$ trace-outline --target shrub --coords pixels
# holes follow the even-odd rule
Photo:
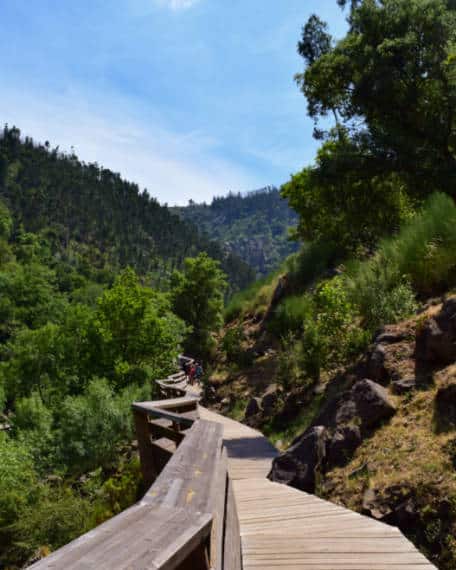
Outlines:
[[[273,293],[277,284],[279,272],[275,272],[264,278],[258,280],[253,283],[246,289],[234,295],[227,305],[224,311],[224,319],[227,324],[237,318],[248,313],[265,311],[270,302]]]
[[[245,339],[245,336],[241,327],[236,327],[228,330],[225,334],[222,341],[222,349],[225,353],[228,360],[240,366],[246,366],[251,364],[253,358],[250,353],[244,350],[242,344]]]
[[[132,429],[130,416],[131,394],[130,389],[116,397],[107,381],[103,379],[93,379],[89,384],[84,394],[80,396],[69,396],[64,399],[59,417],[59,450],[62,463],[75,473],[83,472],[108,463],[114,459],[118,444],[123,440],[132,436]]]
[[[410,315],[416,308],[414,292],[420,295],[427,295],[450,288],[456,283],[456,206],[451,198],[442,194],[434,194],[429,199],[421,211],[401,229],[398,235],[382,242],[376,255],[369,260],[352,264],[347,269],[347,284],[352,302],[358,306],[366,325],[372,329],[386,322],[395,322]]]
[[[323,274],[336,264],[340,257],[341,253],[336,244],[329,242],[305,242],[299,252],[289,257],[286,261],[286,267],[288,272],[290,283],[290,288],[294,291],[301,291],[323,276]]]
[[[296,295],[287,297],[278,305],[273,318],[269,326],[270,330],[279,337],[284,335],[288,332],[299,335],[303,331],[304,321],[308,320],[314,311],[312,295],[308,293],[303,295]]]
[[[398,267],[401,274],[407,276],[417,293],[427,295],[434,293],[434,289],[446,290],[455,284],[456,280],[456,206],[452,198],[444,194],[436,193],[429,198],[421,212],[404,227],[396,238],[382,242],[381,249],[385,257]]]
[[[16,411],[14,419],[14,430],[18,438],[28,444],[33,455],[35,465],[39,471],[42,471],[51,465],[55,459],[55,450],[54,435],[52,430],[53,422],[52,412],[44,404],[38,393],[34,392],[30,397],[21,399],[16,402]]]
[[[364,326],[371,331],[386,323],[395,323],[409,316],[416,310],[417,306],[414,293],[410,284],[407,279],[398,275],[397,271],[391,271],[388,262],[382,263],[371,263],[367,262],[359,267],[353,278],[348,276],[347,283],[350,299],[357,306],[362,317]]]
[[[41,485],[39,491],[39,500],[25,507],[13,527],[15,539],[10,556],[19,561],[30,557],[38,550],[45,551],[54,550],[61,547],[89,530],[92,526],[91,505],[69,488],[61,487],[52,487],[48,485]]]
[[[307,325],[304,330],[304,342],[310,332],[312,353],[319,352],[318,359],[313,355],[314,362],[319,363],[320,367],[335,366],[345,363],[351,357],[362,350],[368,340],[366,332],[357,325],[359,318],[356,307],[350,302],[343,278],[336,277],[319,285],[314,295],[315,309],[315,318],[311,326]]]
[[[308,355],[305,350],[303,341],[291,333],[282,338],[282,349],[279,354],[277,374],[277,380],[283,387],[287,391],[294,387],[302,387],[311,386],[315,377],[313,374],[309,374],[309,366]]]

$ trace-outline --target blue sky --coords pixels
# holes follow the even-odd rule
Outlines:
[[[317,147],[312,135],[313,123],[306,116],[306,103],[294,82],[293,75],[302,69],[302,61],[295,51],[301,27],[313,11],[329,22],[331,31],[337,38],[344,34],[345,20],[334,0],[0,0],[0,122],[19,126],[23,133],[68,151],[72,146],[83,160],[97,162],[140,184],[163,203],[185,203],[191,198],[200,202],[229,191],[244,191],[285,182],[291,174],[312,161]]]

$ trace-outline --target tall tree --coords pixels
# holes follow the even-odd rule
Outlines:
[[[214,345],[211,334],[223,325],[224,292],[227,286],[226,275],[220,270],[219,263],[211,258],[205,252],[194,258],[186,258],[183,272],[177,271],[172,275],[171,288],[173,311],[191,327],[185,346],[186,349],[191,355],[208,357]]]
[[[409,196],[409,201],[419,201],[431,191],[440,190],[456,196],[456,85],[454,79],[454,47],[456,39],[456,11],[453,3],[442,0],[360,0],[351,3],[348,18],[349,28],[345,37],[331,46],[324,24],[313,15],[303,29],[303,36],[298,48],[306,63],[305,71],[297,75],[297,81],[308,102],[308,114],[317,120],[335,112],[337,121],[336,128],[326,133],[327,143],[303,182],[294,180],[286,187],[285,194],[292,203],[310,204],[314,209],[323,202],[328,216],[337,219],[346,211],[357,210],[355,218],[359,219],[352,231],[367,235],[368,242],[380,232],[378,220],[371,210],[387,207],[390,202],[403,206],[403,191]],[[396,194],[397,198],[381,197],[382,186],[385,192]],[[404,213],[396,210],[392,217],[395,224]],[[391,224],[386,224],[384,231],[391,232]],[[312,225],[310,218],[304,225]]]

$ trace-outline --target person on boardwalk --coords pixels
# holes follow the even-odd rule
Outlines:
[[[195,384],[194,383],[196,371],[196,367],[194,363],[191,363],[189,369],[188,373],[189,383],[191,385]]]
[[[197,381],[201,381],[202,378],[204,373],[203,367],[201,362],[197,362],[196,365],[195,376]]]

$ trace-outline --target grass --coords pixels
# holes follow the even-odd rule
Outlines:
[[[227,415],[232,419],[240,422],[244,419],[245,411],[248,401],[244,398],[237,398],[234,403],[234,405],[229,411]]]
[[[269,327],[272,332],[280,337],[287,333],[301,333],[303,329],[303,323],[312,316],[313,308],[312,296],[308,293],[300,295],[293,295],[285,298],[279,305],[275,311],[274,317],[270,323]]]
[[[227,305],[224,312],[224,317],[225,323],[229,323],[239,317],[248,313],[258,312],[265,312],[268,306],[278,282],[280,272],[275,272],[264,278],[253,283],[246,289],[234,295]]]
[[[448,195],[434,194],[429,199],[421,211],[401,229],[396,236],[382,241],[374,257],[364,262],[353,262],[347,265],[347,285],[350,290],[352,300],[360,307],[363,314],[368,315],[370,307],[377,301],[389,296],[396,307],[392,315],[384,315],[390,318],[397,312],[397,319],[404,317],[399,310],[401,304],[408,310],[412,304],[410,294],[406,288],[422,297],[434,294],[439,291],[446,291],[456,284],[456,205]]]
[[[280,444],[279,449],[283,450],[288,447],[296,436],[302,433],[307,429],[318,412],[322,403],[323,397],[322,395],[318,395],[293,419],[284,426],[279,426],[273,420],[267,424],[262,428],[263,432],[274,445]]]
[[[284,264],[289,276],[291,289],[296,293],[301,292],[307,288],[324,275],[326,271],[335,265],[339,258],[338,249],[335,244],[331,243],[309,243],[304,243],[300,251],[296,254],[289,256]]]
[[[360,509],[364,487],[383,489],[395,485],[402,485],[407,482],[417,488],[438,484],[445,495],[456,497],[456,473],[453,468],[450,455],[446,450],[454,434],[436,434],[433,417],[434,403],[437,386],[430,390],[416,392],[414,396],[399,400],[398,411],[391,421],[380,428],[370,438],[365,440],[355,453],[351,462],[346,466],[332,470],[327,477],[335,487],[334,496],[344,496],[344,503],[351,508]],[[350,473],[367,464],[364,476],[350,478]]]

